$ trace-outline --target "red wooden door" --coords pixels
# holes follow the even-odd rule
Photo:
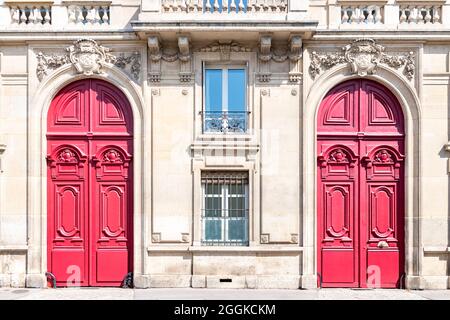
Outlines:
[[[330,91],[324,99],[319,110],[317,126],[317,141],[318,163],[317,181],[318,241],[318,267],[319,279],[323,287],[375,287],[392,288],[399,287],[404,268],[404,137],[403,116],[400,105],[394,96],[380,84],[367,80],[352,80],[341,84]]]
[[[48,183],[47,201],[48,213],[48,270],[55,275],[58,286],[119,286],[126,274],[132,270],[132,218],[133,214],[132,165],[133,144],[132,139],[132,117],[130,105],[122,92],[106,82],[94,79],[77,81],[63,88],[53,100],[48,113],[47,141]]]

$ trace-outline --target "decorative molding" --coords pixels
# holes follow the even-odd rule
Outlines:
[[[130,55],[126,55],[122,53],[116,56],[110,53],[110,49],[97,44],[95,40],[83,38],[75,41],[72,46],[65,49],[68,53],[64,54],[51,54],[47,55],[42,52],[38,52],[37,57],[37,61],[36,74],[39,81],[42,81],[44,77],[48,75],[49,71],[52,71],[64,65],[71,63],[75,68],[77,72],[86,75],[98,74],[103,72],[102,69],[105,64],[112,64],[124,70],[129,63],[131,65],[130,70],[132,75],[135,80],[139,79],[141,67],[141,56],[139,52],[134,52]]]
[[[363,77],[367,75],[376,73],[376,69],[379,64],[384,64],[392,68],[397,69],[404,66],[403,73],[409,80],[413,79],[415,72],[415,57],[413,52],[405,53],[394,53],[390,54],[384,53],[386,47],[376,44],[375,40],[363,38],[357,39],[350,44],[343,47],[341,52],[330,52],[318,53],[314,50],[311,54],[311,62],[309,68],[309,73],[313,79],[320,74],[322,70],[327,70],[339,64],[347,63],[350,65],[352,73]]]
[[[250,52],[253,50],[250,48],[246,47],[239,43],[234,41],[217,41],[205,47],[199,49],[198,51],[201,52],[219,52],[220,54],[220,60],[225,61],[229,61],[231,56],[232,51],[233,52]]]
[[[291,242],[295,244],[297,244],[299,242],[299,238],[298,234],[291,234]]]
[[[69,63],[69,57],[66,55],[58,55],[56,54],[46,55],[40,51],[37,55],[37,63],[36,74],[39,81],[42,81],[45,76],[47,75],[49,70],[54,70],[68,63]]]
[[[261,244],[268,244],[270,241],[270,234],[261,234],[260,239]]]
[[[102,73],[102,68],[105,64],[110,63],[114,64],[116,62],[116,58],[111,54],[109,53],[110,49],[109,49],[97,44],[95,40],[89,39],[81,39],[75,41],[73,45],[66,49],[69,53],[69,57],[70,61],[74,66],[77,72],[86,75],[98,74]]]
[[[190,234],[188,233],[181,233],[180,236],[180,240],[163,240],[160,232],[155,232],[157,233],[152,233],[152,243],[169,243],[167,244],[174,243],[189,243],[190,241]]]
[[[0,144],[0,173],[2,173],[3,172],[2,161],[1,157],[5,151],[7,146],[5,145],[7,144]]]
[[[290,38],[288,49],[282,48],[272,48],[272,37],[269,35],[263,35],[260,39],[258,60],[259,58],[259,69],[258,78],[260,82],[271,82],[271,76],[270,63],[273,59],[274,62],[281,63],[289,60],[289,81],[297,83],[302,81],[302,40],[301,36],[295,35]]]
[[[180,61],[180,69],[179,74],[180,82],[190,82],[192,78],[192,71],[191,64],[192,56],[190,50],[190,40],[188,36],[184,35],[180,35],[178,38],[178,45],[179,51],[178,58]]]
[[[116,60],[115,65],[121,69],[125,69],[128,64],[130,64],[130,70],[133,77],[136,81],[138,81],[140,76],[141,66],[141,54],[138,52],[134,52],[130,55],[126,55],[122,53],[117,56],[116,55]]]
[[[160,243],[161,241],[161,233],[152,233],[152,242],[155,243]]]
[[[176,52],[172,53],[168,53],[162,46],[158,37],[156,36],[152,36],[148,37],[149,65],[148,80],[151,82],[161,82],[161,60],[172,63],[179,60],[180,64],[179,78],[180,82],[190,82],[192,79],[192,70],[191,65],[192,55],[190,51],[190,41],[188,36],[184,35],[178,35],[178,48]]]
[[[259,67],[258,78],[259,82],[270,82],[271,79],[270,62],[272,58],[272,52],[271,48],[272,44],[272,37],[269,35],[263,35],[260,39],[258,59],[259,61]]]

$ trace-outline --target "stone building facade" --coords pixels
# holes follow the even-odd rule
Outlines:
[[[131,271],[135,287],[283,288],[366,287],[375,276],[375,285],[425,289],[449,289],[450,221],[449,217],[450,1],[356,0],[65,0],[0,0],[0,286],[43,287],[55,277],[57,285],[119,285]]]

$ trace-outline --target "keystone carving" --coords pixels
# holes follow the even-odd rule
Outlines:
[[[331,68],[339,64],[349,63],[352,73],[363,77],[367,75],[376,73],[377,65],[384,64],[392,68],[397,69],[404,66],[403,73],[410,81],[414,77],[415,71],[415,58],[413,52],[405,53],[397,53],[389,54],[385,53],[385,47],[379,45],[372,39],[358,39],[343,47],[340,52],[332,52],[318,53],[314,50],[311,54],[311,61],[309,69],[309,73],[313,79],[323,71]]]
[[[112,63],[116,62],[116,58],[111,54],[109,53],[110,49],[109,49],[97,44],[95,40],[89,39],[81,39],[76,41],[75,41],[73,45],[66,49],[69,53],[69,60],[74,66],[78,73],[81,73],[85,75],[100,74],[104,65],[108,63]]]
[[[135,80],[139,79],[141,65],[140,61],[141,57],[140,53],[135,52],[130,55],[121,54],[117,57],[111,54],[109,49],[97,44],[93,39],[80,39],[72,43],[74,44],[66,49],[67,54],[53,54],[47,55],[42,52],[37,53],[37,61],[36,74],[39,81],[42,81],[49,71],[54,70],[66,64],[72,64],[75,68],[77,72],[85,75],[100,74],[104,65],[111,64],[123,69],[129,64],[131,65],[131,73]]]
[[[231,52],[250,52],[253,50],[250,48],[245,47],[238,43],[233,41],[219,41],[198,50],[201,52],[219,52],[220,54],[220,59],[223,61],[228,61],[230,60]]]

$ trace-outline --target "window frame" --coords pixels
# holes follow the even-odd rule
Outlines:
[[[249,130],[249,113],[250,115],[249,106],[249,96],[249,61],[241,62],[236,61],[230,62],[218,62],[202,61],[202,105],[201,109],[202,117],[202,134],[210,135],[219,134],[221,135],[226,134],[247,134]],[[222,70],[222,104],[221,109],[222,113],[224,112],[228,112],[228,70],[233,69],[243,69],[245,73],[245,82],[244,86],[245,102],[245,107],[243,112],[245,113],[245,131],[237,133],[229,132],[209,132],[205,130],[205,115],[207,111],[206,108],[206,69],[211,69]],[[224,100],[226,103],[224,107]],[[226,94],[224,93],[226,90]]]
[[[229,189],[231,184],[220,183],[218,185],[220,189],[220,193],[214,194],[206,194],[206,184],[202,182],[201,185],[202,194],[201,219],[201,245],[206,246],[249,246],[250,222],[250,213],[249,207],[250,203],[249,194],[249,182],[247,177],[247,181],[244,185],[244,194],[230,194]],[[229,198],[244,198],[244,210],[243,208],[244,216],[242,217],[245,224],[244,237],[241,241],[229,240],[229,222],[233,220],[230,219]],[[221,201],[220,216],[212,218],[222,221],[221,228],[221,239],[207,240],[206,237],[206,223],[209,219],[206,219],[206,199],[211,198],[221,197]],[[216,208],[211,210],[217,210]]]

